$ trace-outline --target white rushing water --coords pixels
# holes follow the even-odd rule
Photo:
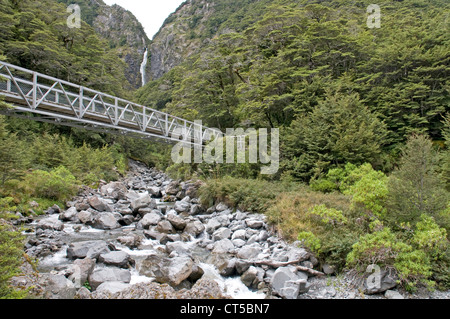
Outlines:
[[[252,291],[240,280],[240,277],[235,277],[225,278],[221,276],[215,266],[208,264],[204,263],[200,263],[199,266],[203,269],[205,278],[209,278],[215,280],[219,285],[222,291],[226,294],[230,296],[234,299],[265,299],[265,294]]]
[[[140,67],[140,71],[142,80],[142,85],[143,87],[146,83],[145,82],[146,71],[146,67],[148,62],[148,50],[146,47],[146,50],[144,54],[143,60]]]

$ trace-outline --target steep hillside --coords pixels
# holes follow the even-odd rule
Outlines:
[[[151,79],[157,79],[178,65],[210,43],[213,38],[221,34],[236,31],[240,31],[256,20],[259,15],[266,4],[270,2],[269,0],[216,0],[212,1],[200,0],[191,0],[185,2],[172,14],[167,18],[160,30],[155,36],[150,48],[151,54]]]
[[[108,6],[102,0],[83,0],[76,3],[80,5],[83,22],[84,21],[92,26],[97,34],[108,42],[109,48],[113,53],[126,63],[127,67],[125,71],[125,76],[130,84],[131,88],[135,89],[142,86],[142,82],[141,65],[143,61],[145,52],[151,43],[145,32],[141,24],[132,13],[117,5]],[[145,72],[146,76],[144,82],[149,78],[150,65],[148,62]],[[67,5],[74,1],[68,0],[57,0]]]

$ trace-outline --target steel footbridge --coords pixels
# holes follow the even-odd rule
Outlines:
[[[182,140],[191,145],[203,145],[207,141],[215,136],[219,131],[151,108],[72,83],[0,61],[0,99],[14,107],[0,108],[0,112],[7,115],[74,127],[78,127],[108,133],[122,134],[142,138],[153,139],[157,138],[167,142],[178,142]]]

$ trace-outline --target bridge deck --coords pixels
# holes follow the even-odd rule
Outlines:
[[[29,70],[0,61],[0,96],[4,96],[4,101],[14,105],[14,109],[2,110],[3,113],[22,117],[26,114],[34,114],[33,119],[40,121],[55,121],[63,125],[74,126],[80,126],[107,132],[119,131],[124,134],[137,135],[144,138],[161,138],[167,141],[177,142],[181,139],[190,144],[202,144],[218,133],[217,131],[166,113],[78,85]]]

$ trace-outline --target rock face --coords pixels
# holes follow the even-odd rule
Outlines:
[[[72,243],[67,249],[67,258],[72,259],[81,259],[86,257],[96,259],[101,255],[99,254],[110,252],[110,250],[106,242],[101,240],[95,240],[93,241],[87,241]]]
[[[109,42],[110,46],[114,48],[115,53],[126,63],[127,67],[125,71],[125,76],[132,88],[138,88],[142,86],[142,79],[140,69],[146,49],[150,46],[150,41],[145,32],[141,24],[132,13],[117,5],[110,6],[102,4],[97,7],[97,14],[92,23],[95,30],[100,36]],[[150,74],[150,64],[148,62],[145,74]],[[145,83],[150,79],[150,76],[146,76]]]

